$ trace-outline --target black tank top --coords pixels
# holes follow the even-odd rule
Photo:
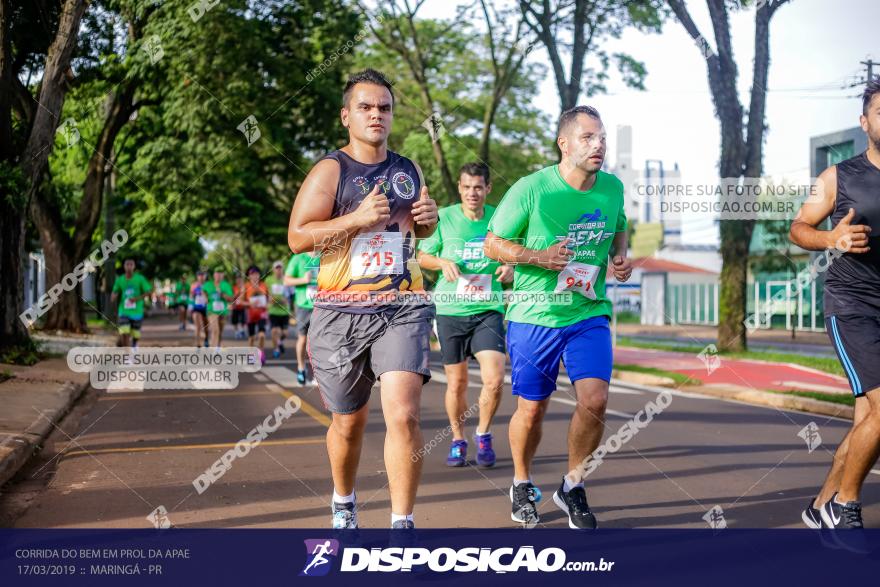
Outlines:
[[[334,218],[353,212],[377,184],[390,202],[390,217],[383,227],[373,227],[368,231],[363,231],[341,246],[322,253],[315,306],[353,313],[375,313],[387,306],[388,292],[424,292],[422,275],[415,254],[415,238],[412,205],[418,201],[421,186],[417,169],[412,161],[389,150],[385,161],[374,164],[366,164],[355,160],[343,151],[337,150],[326,155],[323,159],[332,159],[340,165],[340,175],[332,214]],[[399,241],[393,249],[402,251],[402,261],[398,270],[376,274],[357,271],[362,255],[369,259],[371,252],[352,248],[354,238],[366,239],[370,246],[382,247],[383,241]]]
[[[880,316],[880,169],[870,162],[866,152],[837,164],[837,196],[831,219],[833,229],[852,207],[855,211],[852,224],[870,225],[872,231],[869,238],[870,252],[861,254],[846,253],[831,262],[826,277],[824,293],[825,316],[842,315],[861,315]]]

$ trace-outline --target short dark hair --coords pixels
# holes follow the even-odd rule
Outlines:
[[[344,87],[342,99],[343,101],[343,106],[347,106],[349,101],[352,88],[359,83],[369,83],[382,86],[388,89],[392,99],[393,106],[395,99],[391,82],[387,79],[385,75],[378,71],[371,68],[365,70],[352,74],[348,79]]]
[[[868,82],[862,97],[863,101],[863,114],[867,115],[870,104],[874,96],[880,94],[880,78],[876,78]]]
[[[557,128],[557,136],[561,136],[563,132],[569,124],[573,123],[578,114],[585,114],[597,120],[602,121],[598,111],[593,106],[576,106],[564,111],[559,118]]]
[[[478,176],[483,177],[486,185],[490,185],[490,169],[484,162],[471,162],[463,164],[459,171],[459,180],[462,174],[466,174],[472,176]]]

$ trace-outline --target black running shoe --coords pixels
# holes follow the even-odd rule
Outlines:
[[[570,491],[564,492],[564,478],[563,482],[553,496],[553,500],[556,505],[568,515],[569,527],[573,529],[595,529],[597,526],[597,520],[590,510],[587,500],[585,490],[582,486],[573,487]]]
[[[835,493],[827,503],[821,507],[821,516],[824,527],[831,530],[831,538],[841,548],[860,553],[868,552],[861,512],[861,503],[854,501],[850,501],[844,504],[837,503],[837,493]]]
[[[523,483],[525,484],[512,485],[510,491],[510,496],[512,504],[512,510],[511,519],[520,523],[529,528],[533,527],[540,521],[536,505],[535,505],[541,498],[541,494],[539,489],[531,483]]]
[[[821,529],[823,525],[820,509],[813,507],[814,499],[811,499],[802,513],[802,520],[810,529]]]

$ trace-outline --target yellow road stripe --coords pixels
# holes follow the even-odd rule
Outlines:
[[[124,447],[88,450],[81,450],[71,451],[63,454],[62,458],[81,455],[92,454],[123,453],[143,452],[173,450],[223,449],[235,447],[237,443],[216,443],[212,444],[171,445],[165,446],[141,447]],[[308,444],[324,444],[325,438],[307,438],[305,439],[275,440],[266,440],[259,443],[262,446],[301,445]]]
[[[301,402],[301,410],[318,422],[326,427],[331,426],[331,419],[325,414],[298,396]],[[267,388],[276,392],[287,398],[296,395],[286,390],[277,384],[272,383],[267,384]]]
[[[243,395],[273,395],[272,391],[229,391],[227,392],[195,392],[191,393],[183,392],[179,393],[157,394],[145,394],[141,392],[134,392],[138,395],[125,396],[121,396],[117,394],[100,396],[99,401],[134,400],[157,399],[186,398],[213,397],[233,397]]]

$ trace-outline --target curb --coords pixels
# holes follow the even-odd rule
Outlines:
[[[672,388],[632,383],[624,380],[615,378],[611,383],[621,387],[658,393],[665,391],[671,391],[675,393],[692,394],[712,398],[732,400],[759,406],[803,412],[849,420],[853,419],[854,408],[850,406],[787,394],[754,390],[749,388],[730,385],[709,385],[678,387]]]
[[[68,381],[57,391],[62,398],[58,405],[50,410],[43,410],[40,414],[25,430],[18,432],[0,433],[0,488],[15,475],[29,459],[32,455],[40,449],[43,442],[49,435],[55,426],[70,410],[72,406],[88,386],[88,382],[76,383]]]

